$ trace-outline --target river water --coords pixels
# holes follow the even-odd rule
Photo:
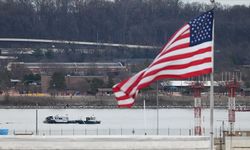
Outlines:
[[[39,134],[53,135],[54,134],[92,134],[142,134],[146,132],[149,134],[156,134],[157,124],[157,109],[146,109],[145,114],[145,121],[144,118],[144,113],[143,109],[38,109],[38,126]],[[184,135],[193,134],[194,118],[193,109],[159,109],[159,130],[160,134],[176,135]],[[20,131],[24,132],[29,131],[35,133],[36,129],[36,109],[0,109],[0,128],[8,128],[11,133]],[[71,120],[78,119],[84,119],[88,116],[94,115],[97,120],[101,120],[101,124],[95,125],[73,124],[47,124],[43,123],[46,116],[53,115],[58,115],[67,115]],[[250,112],[236,112],[235,130],[250,130]],[[214,114],[214,126],[216,134],[219,132],[219,128],[222,127],[222,119],[225,123],[223,128],[227,129],[228,127],[227,119],[228,113],[226,109],[215,109]],[[202,131],[207,135],[209,132],[209,116],[210,112],[209,109],[202,109],[202,127],[206,130]]]

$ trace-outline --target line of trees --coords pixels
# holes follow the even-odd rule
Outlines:
[[[191,4],[185,4],[178,0],[116,0],[112,1],[102,0],[10,0],[6,1],[0,1],[0,37],[14,37],[37,38],[60,39],[74,40],[95,41],[125,43],[148,44],[157,45],[165,43],[165,40],[169,38],[177,28],[184,24],[185,22],[204,11],[209,9],[209,5],[195,3]],[[216,27],[218,36],[224,36],[218,39],[219,43],[228,42],[232,41],[237,42],[244,40],[249,31],[250,8],[245,6],[225,7],[218,4],[216,11]],[[237,37],[233,36],[237,33]]]
[[[162,46],[172,34],[186,22],[195,16],[209,9],[210,6],[198,3],[186,4],[179,0],[5,0],[0,1],[0,37],[38,38],[53,39],[78,40],[83,41],[122,43],[154,45]],[[223,66],[223,69],[233,65],[240,65],[250,63],[250,43],[249,45],[250,37],[250,6],[240,6],[228,7],[217,4],[216,13],[215,31],[216,65]],[[54,55],[47,53],[47,57],[53,59]]]

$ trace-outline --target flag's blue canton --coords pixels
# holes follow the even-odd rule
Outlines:
[[[211,41],[212,40],[212,36],[213,20],[213,11],[209,11],[194,19],[189,22],[190,28],[190,46],[193,46],[207,41]]]

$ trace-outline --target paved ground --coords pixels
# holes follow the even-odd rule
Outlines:
[[[180,136],[176,137],[170,136],[0,136],[0,150],[5,150],[9,149],[16,150],[67,150],[101,150],[135,150],[167,150],[205,150],[209,149],[209,137]]]
[[[250,137],[245,135],[246,136],[236,136],[232,137],[228,136],[225,138],[225,144],[226,150],[232,150],[230,149],[237,150],[250,150]]]

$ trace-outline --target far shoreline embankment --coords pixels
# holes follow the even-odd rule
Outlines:
[[[89,95],[79,96],[24,96],[26,95],[18,96],[10,96],[2,95],[0,98],[0,109],[33,109],[37,108],[42,109],[66,109],[64,108],[73,109],[113,109],[118,108],[117,103],[113,95],[109,96],[105,95],[99,96],[93,96]],[[193,96],[182,96],[160,95],[159,98],[159,108],[170,108],[168,109],[175,108],[193,108],[194,99]],[[136,98],[136,102],[133,108],[135,109],[139,109],[143,108],[143,100],[146,99],[146,107],[150,109],[156,109],[156,99],[155,94],[151,96],[139,96]],[[215,95],[215,108],[227,108],[228,97],[223,95]],[[243,107],[250,107],[250,96],[237,96],[236,99],[236,106]],[[201,96],[203,108],[209,108],[209,96]]]

